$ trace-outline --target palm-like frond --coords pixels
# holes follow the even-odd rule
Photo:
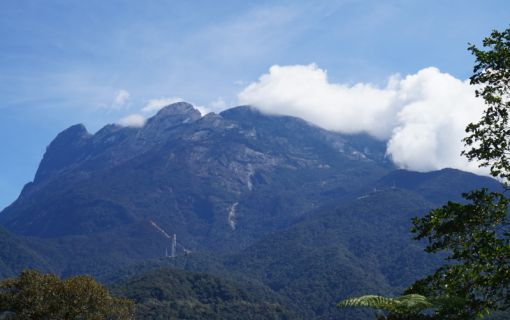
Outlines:
[[[374,295],[369,295],[358,297],[349,298],[342,301],[337,304],[337,308],[354,307],[365,307],[385,310],[390,312],[403,314],[418,313],[424,310],[437,307],[429,299],[424,296],[416,294],[410,294],[394,298]]]
[[[365,307],[379,309],[384,309],[386,310],[390,308],[394,305],[394,299],[386,297],[374,295],[364,295],[366,296],[348,298],[343,300],[337,304],[337,308],[352,307]]]

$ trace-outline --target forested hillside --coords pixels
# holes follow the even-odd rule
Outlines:
[[[113,286],[112,292],[129,298],[135,301],[137,305],[136,312],[137,319],[191,319],[195,320],[224,319],[281,320],[304,319],[294,311],[281,303],[276,295],[272,295],[270,291],[252,286],[249,290],[241,288],[234,283],[208,274],[187,272],[182,270],[164,268],[159,270],[138,275]]]

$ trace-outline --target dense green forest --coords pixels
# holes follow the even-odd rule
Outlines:
[[[136,319],[179,319],[202,320],[217,319],[234,320],[238,319],[257,320],[282,320],[303,319],[303,318],[263,290],[253,287],[248,290],[239,288],[235,283],[205,273],[194,273],[176,269],[163,268],[158,270],[139,275],[115,285],[111,288],[113,293],[129,298],[136,302]]]
[[[0,279],[15,276],[23,269],[35,269],[43,271],[48,271],[52,270],[51,265],[39,254],[29,246],[27,242],[20,238],[14,236],[7,232],[4,228],[0,227]]]

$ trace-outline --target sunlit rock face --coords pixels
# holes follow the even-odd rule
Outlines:
[[[243,247],[266,234],[289,225],[305,213],[328,201],[349,197],[366,184],[377,180],[393,167],[384,155],[385,144],[364,135],[348,136],[326,131],[297,118],[265,115],[248,106],[236,107],[218,114],[211,113],[202,117],[199,111],[186,102],[180,102],[163,108],[140,128],[107,125],[95,134],[88,133],[83,125],[75,125],[63,131],[49,144],[33,183],[26,185],[19,199],[1,213],[1,223],[18,234],[50,238],[75,235],[90,235],[139,227],[149,220],[155,220],[191,246],[201,248],[220,248]],[[231,211],[235,203],[235,216]]]

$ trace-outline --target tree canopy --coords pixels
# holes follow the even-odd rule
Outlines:
[[[480,161],[481,166],[489,167],[492,176],[508,180],[510,176],[510,133],[509,120],[510,98],[510,28],[501,32],[494,30],[491,35],[483,40],[483,48],[479,48],[472,44],[468,49],[475,57],[476,61],[470,81],[472,85],[476,86],[476,96],[483,98],[486,108],[479,122],[470,124],[466,127],[467,136],[464,140],[467,149],[463,153],[468,159]]]
[[[88,276],[78,276],[62,280],[52,274],[43,274],[37,271],[25,270],[16,278],[8,279],[0,282],[0,314],[4,313],[9,315],[7,319],[39,320],[43,319],[60,320],[76,320],[80,319],[95,320],[122,320],[133,319],[134,305],[130,300],[110,296],[107,289]]]
[[[422,218],[415,218],[413,231],[416,235],[415,240],[426,239],[428,244],[425,250],[429,252],[445,252],[450,263],[443,265],[431,275],[415,283],[407,292],[417,292],[430,296],[452,296],[461,297],[466,301],[459,310],[448,310],[448,314],[453,314],[459,319],[471,319],[475,316],[481,316],[493,310],[506,310],[510,305],[510,297],[508,293],[510,286],[510,222],[508,218],[508,205],[510,200],[502,194],[483,189],[473,191],[463,195],[470,203],[464,204],[450,202],[441,208],[433,210]],[[441,316],[446,317],[446,313]]]

